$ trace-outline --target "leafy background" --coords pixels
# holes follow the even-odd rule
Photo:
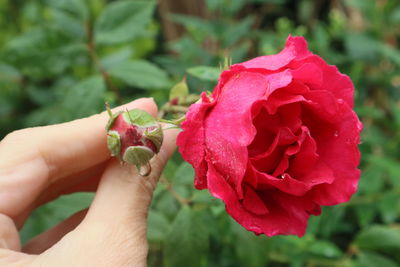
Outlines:
[[[103,110],[105,100],[115,105],[143,96],[153,96],[160,106],[167,101],[169,89],[186,75],[191,92],[197,93],[203,90],[212,90],[218,76],[219,66],[228,52],[234,63],[259,55],[275,53],[281,49],[288,34],[306,36],[311,49],[352,78],[356,88],[356,109],[364,124],[360,148],[362,152],[362,176],[358,192],[348,203],[333,207],[325,207],[321,216],[310,218],[307,234],[302,238],[289,236],[265,237],[246,232],[226,214],[221,201],[214,199],[205,191],[193,190],[193,170],[177,155],[170,161],[156,190],[149,218],[150,266],[371,266],[392,267],[400,265],[400,55],[398,48],[400,39],[400,4],[398,0],[292,0],[183,0],[167,1],[135,0],[99,1],[81,0],[6,0],[0,3],[0,138],[18,128],[58,123],[90,115]],[[93,195],[86,192],[62,197],[36,210],[21,231],[23,242],[89,205]]]

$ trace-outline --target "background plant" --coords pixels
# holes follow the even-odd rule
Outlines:
[[[322,216],[311,218],[307,233],[303,238],[280,236],[269,238],[246,232],[225,213],[223,204],[204,191],[196,191],[193,187],[193,169],[177,155],[169,163],[156,190],[149,218],[150,266],[390,266],[398,266],[400,261],[400,53],[398,46],[400,39],[400,3],[396,0],[317,0],[222,0],[186,1],[200,10],[184,9],[178,13],[173,11],[185,1],[118,0],[114,1],[64,0],[7,0],[0,3],[0,138],[15,129],[64,122],[103,111],[105,100],[115,105],[143,96],[153,96],[160,106],[167,102],[170,88],[186,75],[192,93],[213,89],[225,55],[230,54],[234,64],[255,56],[279,52],[288,34],[306,36],[311,49],[352,78],[356,88],[356,109],[364,124],[361,167],[363,172],[358,192],[350,202],[334,207],[325,207]],[[36,210],[21,231],[23,242],[89,205],[92,195],[87,192],[63,197]]]

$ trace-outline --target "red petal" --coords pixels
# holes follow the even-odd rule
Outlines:
[[[213,166],[209,163],[207,175],[209,179],[209,189],[212,195],[223,200],[225,203],[227,211],[236,221],[248,230],[260,234],[264,234],[268,236],[273,236],[279,234],[287,235],[292,234],[300,236],[304,235],[308,218],[310,214],[318,215],[320,212],[319,206],[315,204],[307,198],[300,198],[296,197],[272,190],[257,192],[257,196],[264,202],[265,207],[269,212],[260,216],[246,210],[239,201],[238,197],[233,189]]]
[[[181,126],[183,130],[177,137],[177,144],[179,148],[179,151],[184,159],[188,162],[193,165],[196,173],[195,182],[196,189],[203,189],[207,188],[206,170],[205,155],[204,123],[204,121],[207,111],[216,103],[208,103],[208,100],[204,92],[202,95],[203,101],[198,104],[191,105],[186,115],[186,119]]]
[[[311,53],[307,48],[307,44],[306,40],[302,37],[293,37],[289,36],[286,42],[285,48],[279,53],[275,55],[270,55],[258,57],[254,59],[238,64],[247,68],[257,68],[271,70],[277,70],[285,66],[295,59],[302,59],[307,56],[311,55]]]
[[[340,73],[336,66],[328,65],[323,59],[316,55],[312,55],[303,60],[299,61],[292,61],[289,68],[298,68],[303,65],[309,63],[316,64],[322,72],[322,83],[319,89],[330,91],[334,95],[336,99],[341,99],[345,102],[352,108],[354,100],[354,86],[351,80],[347,75]]]
[[[253,213],[257,215],[263,215],[269,213],[268,209],[265,205],[265,204],[255,191],[250,187],[246,185],[243,202],[243,207],[250,212]]]
[[[324,124],[317,120],[312,120],[308,119],[307,124],[317,143],[317,152],[322,160],[333,172],[335,179],[331,184],[322,184],[314,187],[312,191],[313,198],[318,204],[325,205],[333,205],[347,201],[356,191],[359,178],[360,172],[357,168],[360,158],[360,154],[358,149],[359,137],[362,126],[355,114],[345,102],[339,108],[338,118],[340,118],[340,122],[335,125]]]
[[[323,82],[323,78],[321,69],[320,68],[317,64],[311,63],[306,63],[302,65],[299,68],[292,70],[293,79],[297,81],[303,82],[305,84],[315,88],[318,89],[320,88]]]

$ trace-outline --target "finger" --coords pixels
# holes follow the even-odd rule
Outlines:
[[[65,194],[69,194],[77,192],[94,192],[97,188],[100,179],[108,163],[108,160],[87,169],[76,174],[74,174],[59,180],[57,182],[50,184],[35,202],[35,208],[46,203],[55,199],[60,196]]]
[[[102,174],[104,170],[107,165],[108,161],[106,161],[101,163],[79,173],[78,174],[63,178],[54,183],[49,185],[42,194],[40,194],[38,198],[21,212],[13,218],[16,225],[18,229],[21,229],[27,219],[33,210],[57,198],[62,195],[70,194],[78,192],[95,192],[99,183]]]
[[[19,234],[17,229],[12,219],[7,216],[0,214],[0,248],[13,250],[18,251],[20,250],[20,243]]]
[[[7,249],[4,249],[0,248],[0,266],[32,266],[32,264],[37,257],[36,255],[28,255],[24,253],[19,252]]]
[[[47,185],[53,183],[59,179],[81,171],[89,167],[100,163],[110,157],[106,144],[106,136],[104,128],[109,116],[105,112],[86,118],[62,124],[50,126],[33,128],[18,131],[6,137],[0,144],[0,180],[0,211],[12,217],[17,215],[20,211],[27,207]],[[157,107],[152,99],[139,99],[117,109],[128,109],[139,108],[156,115]]]
[[[50,248],[60,240],[68,233],[76,228],[81,222],[86,215],[88,209],[85,209],[74,214],[59,224],[55,226],[47,231],[37,236],[31,240],[23,247],[22,251],[29,254],[39,254]]]
[[[168,130],[164,132],[164,141],[160,151],[150,162],[152,170],[149,176],[145,177],[138,175],[136,168],[126,164],[122,165],[114,160],[105,171],[100,183],[94,200],[89,210],[87,218],[88,223],[95,221],[104,223],[109,228],[113,226],[118,227],[125,225],[129,227],[140,227],[144,226],[145,231],[145,223],[147,216],[147,211],[151,201],[152,194],[164,166],[176,148],[175,141],[178,130]]]

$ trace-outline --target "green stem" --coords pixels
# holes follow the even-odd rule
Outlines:
[[[183,117],[173,120],[168,120],[160,118],[159,121],[162,122],[175,125],[178,127],[180,127],[181,123],[186,119],[186,116],[181,116]]]

